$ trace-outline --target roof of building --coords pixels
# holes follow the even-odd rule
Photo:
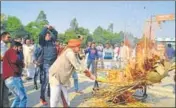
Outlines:
[[[164,38],[159,37],[154,39],[156,39],[156,41],[175,41],[175,37],[173,38],[164,37]]]

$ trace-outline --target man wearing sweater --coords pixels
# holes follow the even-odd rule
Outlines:
[[[92,42],[91,47],[85,50],[86,55],[88,52],[87,66],[89,70],[90,66],[92,66],[91,73],[92,71],[94,75],[94,64],[96,59],[98,59],[98,51],[97,50],[94,42]]]
[[[83,72],[87,75],[86,76],[93,80],[95,80],[95,77],[92,75],[91,74],[86,67],[79,63],[76,57],[76,53],[78,53],[80,49],[81,41],[78,39],[70,39],[67,46],[56,60],[50,68],[49,71],[49,81],[51,88],[50,106],[51,107],[58,107],[58,103],[60,102],[62,103],[64,107],[69,107],[70,104],[69,99],[68,93],[68,89],[71,85],[70,79],[72,75],[72,73],[76,71],[77,72]]]
[[[5,83],[9,90],[14,94],[15,98],[11,106],[12,107],[24,107],[22,108],[26,107],[27,101],[27,97],[23,83],[21,78],[22,72],[22,68],[24,67],[24,63],[23,62],[18,56],[18,49],[21,49],[17,47],[22,47],[22,44],[18,42],[14,42],[9,50],[8,49],[4,56],[3,61],[3,78],[5,81]]]
[[[96,63],[95,65],[97,58],[98,60],[98,52],[96,48],[95,42],[92,42],[91,45],[91,47],[85,50],[85,53],[88,53],[87,66],[88,69],[91,70],[92,74],[95,75],[96,73],[96,69],[95,71],[96,66],[95,68]],[[93,89],[94,90],[98,89],[99,85],[98,87],[98,83],[99,82],[95,81]]]
[[[39,35],[39,43],[42,48],[43,52],[43,61],[42,65],[43,63],[42,69],[43,71],[42,76],[41,93],[40,100],[41,98],[40,102],[44,105],[47,105],[48,104],[45,99],[45,93],[47,85],[48,85],[48,96],[50,96],[50,87],[48,83],[49,78],[48,73],[48,71],[51,65],[53,64],[57,57],[57,51],[55,43],[56,41],[58,32],[51,26],[47,25],[47,26],[43,28],[43,29]]]

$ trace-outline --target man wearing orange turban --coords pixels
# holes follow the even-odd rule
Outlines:
[[[86,76],[93,80],[95,80],[95,76],[94,76],[90,73],[86,67],[87,66],[83,66],[82,63],[79,63],[76,57],[76,52],[77,54],[80,50],[81,40],[77,39],[72,39],[68,41],[68,43],[67,47],[63,50],[59,56],[50,68],[49,71],[49,80],[51,89],[50,106],[53,107],[57,107],[59,101],[61,101],[62,102],[64,107],[68,107],[70,104],[68,97],[68,89],[71,85],[70,79],[74,71],[79,72],[83,72],[87,75]],[[58,100],[61,99],[63,100]]]

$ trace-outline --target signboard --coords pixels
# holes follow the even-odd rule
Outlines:
[[[170,20],[174,20],[175,18],[174,14],[169,14],[167,15],[157,15],[156,18],[157,21],[161,21]]]

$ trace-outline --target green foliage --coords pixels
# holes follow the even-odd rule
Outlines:
[[[49,24],[49,23],[46,18],[47,18],[45,13],[43,12],[45,11],[40,11],[40,12],[35,22],[34,21],[29,23],[25,26],[25,30],[29,33],[30,37],[30,38],[34,39],[35,43],[38,43],[39,38],[39,34],[44,26],[45,25]]]
[[[37,23],[33,22],[28,23],[25,27],[25,29],[29,34],[30,38],[34,39],[36,43],[38,40],[38,36],[41,30],[38,26]]]
[[[70,29],[69,29],[65,32],[64,36],[65,38],[64,43],[68,42],[68,40],[77,38],[77,35],[74,30]]]
[[[111,32],[113,32],[113,28],[114,26],[112,22],[108,27],[108,31]]]
[[[41,22],[45,24],[49,24],[48,19],[47,21],[46,13],[45,15],[44,11],[40,11],[40,12],[35,22],[37,23],[41,23]]]
[[[21,19],[16,18],[18,17],[13,16],[9,16],[8,15],[7,20],[4,21],[5,30],[11,33],[13,38],[14,37],[16,37],[14,36],[18,34],[15,32],[23,30],[23,26],[20,20]]]
[[[112,30],[113,28],[113,24],[110,24],[111,31],[109,28],[108,30],[104,29],[100,26],[99,26],[94,30],[93,34],[93,38],[95,42],[100,42],[104,44],[108,42],[110,42],[112,44],[118,43],[122,41],[123,39],[123,35],[120,35],[124,32],[121,32],[121,34],[119,33],[115,33],[111,32],[114,30]]]
[[[100,26],[99,26],[94,30],[92,34],[90,33],[89,29],[83,27],[79,27],[79,23],[78,23],[76,18],[73,18],[70,23],[70,28],[69,28],[63,33],[58,34],[58,38],[60,42],[65,43],[67,43],[69,39],[77,38],[79,34],[80,36],[81,34],[84,38],[84,39],[82,43],[82,47],[85,47],[89,41],[93,42],[92,41],[96,42],[100,42],[104,44],[107,42],[109,42],[112,44],[119,43],[124,40],[124,36],[130,40],[130,43],[136,43],[138,39],[134,37],[133,36],[133,35],[129,33],[125,33],[122,31],[118,32],[120,33],[113,32],[113,29],[114,27],[113,23],[110,24],[107,29],[105,29]],[[36,44],[38,42],[39,34],[44,26],[49,24],[49,22],[47,19],[47,17],[44,11],[40,11],[40,12],[35,21],[32,21],[25,26],[23,26],[20,20],[16,17],[12,16],[8,16],[8,18],[5,14],[1,14],[1,28],[6,30],[7,31],[12,32],[10,33],[14,36],[23,37],[29,37],[35,40]]]
[[[74,18],[70,23],[70,29],[74,30],[75,32],[78,28],[78,23],[76,18]]]

